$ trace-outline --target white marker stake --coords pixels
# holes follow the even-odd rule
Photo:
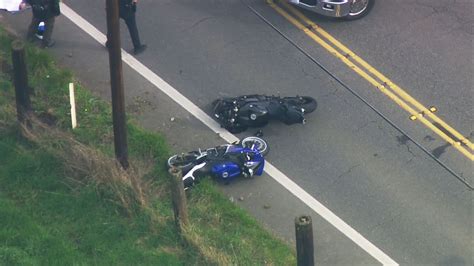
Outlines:
[[[71,117],[72,127],[73,129],[77,127],[76,113],[75,100],[74,89],[74,85],[73,83],[69,83],[70,104],[71,106]]]

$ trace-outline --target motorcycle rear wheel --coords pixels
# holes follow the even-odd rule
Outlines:
[[[296,97],[286,97],[282,99],[287,102],[287,103],[304,109],[305,114],[313,112],[317,107],[317,103],[315,99],[311,97],[307,96],[300,96]]]
[[[178,155],[178,154],[172,156],[168,159],[167,164],[169,168],[174,167],[180,168],[184,168],[191,165],[199,157],[199,153],[196,151],[192,151],[194,152],[190,152],[183,154]]]
[[[263,156],[267,155],[269,151],[269,147],[266,141],[258,137],[254,136],[250,136],[243,139],[242,140],[240,143],[243,147],[247,147],[250,148],[254,145],[255,145],[254,149],[258,150],[262,156]]]

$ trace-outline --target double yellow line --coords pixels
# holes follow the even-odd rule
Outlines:
[[[267,4],[291,23],[324,48],[330,53],[342,61],[350,68],[409,113],[410,119],[419,121],[438,135],[469,159],[474,161],[474,154],[472,153],[474,146],[469,140],[434,114],[436,110],[434,107],[427,108],[382,74],[317,25],[292,6],[283,0],[277,0],[279,4],[283,6],[293,14],[292,16],[278,5],[275,4],[273,0],[267,0]]]

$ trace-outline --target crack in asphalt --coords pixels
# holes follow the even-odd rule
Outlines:
[[[193,24],[192,23],[191,27],[188,28],[191,29],[192,29],[196,27],[202,23],[210,19],[215,18],[212,16],[208,16],[210,17],[205,17],[199,20]]]
[[[356,168],[360,166],[362,164],[358,164],[351,166],[348,170],[344,172],[335,178],[334,179],[332,183],[331,181],[331,186],[336,184],[341,178],[342,177],[350,173]]]
[[[413,156],[408,160],[405,162],[407,163],[411,163],[416,156],[410,148],[410,147],[407,142],[411,140],[405,135],[401,135],[403,136],[396,136],[397,140],[399,143],[398,147],[399,146],[406,146],[408,153],[409,153]]]
[[[373,232],[374,231],[378,228],[386,224],[393,222],[396,218],[400,217],[403,213],[404,212],[399,212],[394,215],[389,215],[391,216],[388,220],[384,220],[380,222],[369,228],[369,231]]]
[[[338,90],[336,87],[334,90],[326,94],[321,95],[320,98],[327,98],[331,96],[336,96],[336,94],[338,91]]]

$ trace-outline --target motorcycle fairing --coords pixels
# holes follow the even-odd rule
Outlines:
[[[182,179],[185,188],[191,187],[201,176],[199,174],[201,169],[203,169],[206,164],[208,163],[204,162],[203,163],[196,165],[193,167],[186,173],[185,174]]]
[[[298,107],[287,105],[289,104],[283,104],[284,108],[286,108],[285,112],[280,116],[280,120],[286,124],[289,125],[297,123],[303,123],[305,122],[304,115],[304,111],[301,109],[296,108]]]
[[[245,163],[244,165],[250,169],[252,169],[254,175],[258,175],[259,176],[263,174],[264,164],[265,161],[263,160],[261,161],[250,161]]]

